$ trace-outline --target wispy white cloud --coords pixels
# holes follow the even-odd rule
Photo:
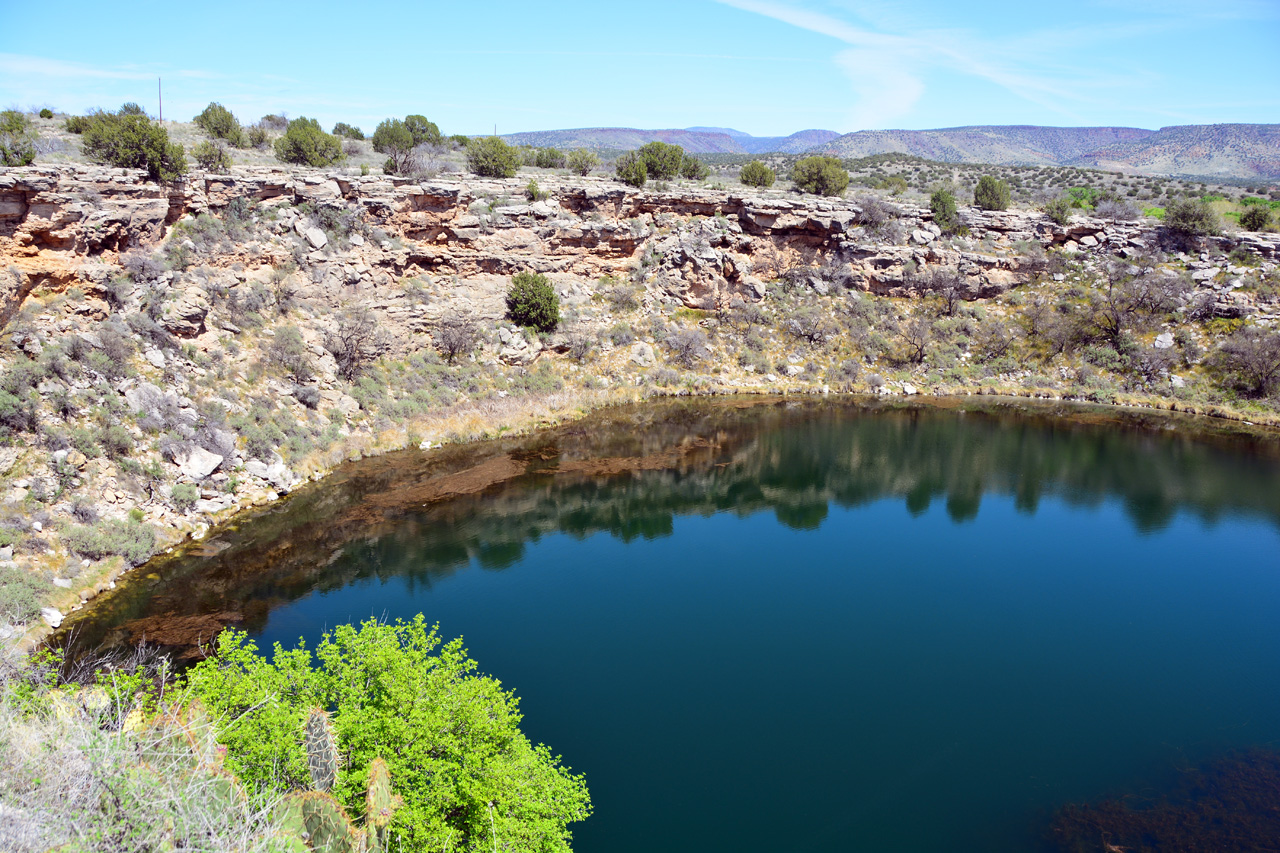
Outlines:
[[[0,74],[61,79],[96,79],[139,80],[154,77],[154,73],[114,68],[102,68],[47,58],[15,54],[0,53]]]

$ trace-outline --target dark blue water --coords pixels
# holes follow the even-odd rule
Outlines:
[[[1202,443],[1165,431],[947,411],[882,412],[819,407],[772,417],[680,427],[719,444],[658,470],[582,475],[526,474],[460,498],[367,523],[342,543],[326,542],[323,575],[284,572],[254,594],[270,606],[234,605],[260,644],[315,639],[328,625],[425,613],[446,637],[462,635],[481,668],[518,691],[530,739],[546,743],[589,782],[596,813],[574,830],[576,851],[747,850],[1006,851],[1040,849],[1054,808],[1118,791],[1156,791],[1190,765],[1246,745],[1280,748],[1280,465],[1257,447]],[[572,456],[563,441],[528,467],[554,470]],[[205,610],[229,607],[223,592]]]

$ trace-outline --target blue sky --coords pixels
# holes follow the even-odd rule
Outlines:
[[[847,0],[654,0],[644,3],[417,2],[307,3],[252,2],[112,4],[63,0],[53,6],[7,1],[0,24],[0,107],[47,105],[73,113],[135,100],[155,114],[157,75],[164,78],[165,117],[188,120],[215,99],[247,122],[273,111],[357,124],[368,132],[383,118],[421,112],[450,134],[601,126],[660,128],[700,125],[732,127],[758,135],[784,135],[800,129],[934,128],[969,124],[1112,125],[1151,127],[1187,123],[1280,122],[1280,0],[1092,0],[1064,3]]]

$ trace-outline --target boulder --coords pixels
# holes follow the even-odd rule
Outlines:
[[[631,350],[630,361],[643,367],[651,366],[654,362],[655,358],[653,347],[649,344],[640,340],[632,345]]]
[[[214,472],[224,462],[224,457],[198,446],[188,451],[180,452],[174,456],[174,461],[178,466],[183,476],[197,481],[202,480]]]
[[[196,285],[191,285],[180,292],[177,297],[164,305],[160,322],[163,327],[172,334],[179,337],[196,337],[205,331],[205,320],[211,308],[204,291]]]

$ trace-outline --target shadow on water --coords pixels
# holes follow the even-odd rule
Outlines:
[[[1234,424],[1155,413],[1024,401],[959,399],[923,402],[846,400],[730,400],[676,401],[615,409],[533,436],[426,453],[405,451],[347,464],[322,482],[305,485],[285,500],[148,563],[67,623],[55,642],[74,635],[76,648],[102,650],[146,641],[188,660],[226,624],[256,631],[273,609],[316,591],[339,589],[361,578],[401,578],[426,586],[474,562],[497,571],[519,562],[527,544],[556,531],[582,538],[603,530],[624,541],[669,536],[678,515],[772,511],[782,524],[801,531],[820,527],[833,503],[844,508],[897,498],[915,515],[941,500],[953,522],[964,523],[978,516],[984,495],[1010,495],[1019,511],[1032,514],[1046,497],[1085,507],[1116,499],[1139,532],[1158,531],[1182,511],[1210,523],[1231,514],[1247,514],[1280,526],[1280,458],[1275,437]]]

